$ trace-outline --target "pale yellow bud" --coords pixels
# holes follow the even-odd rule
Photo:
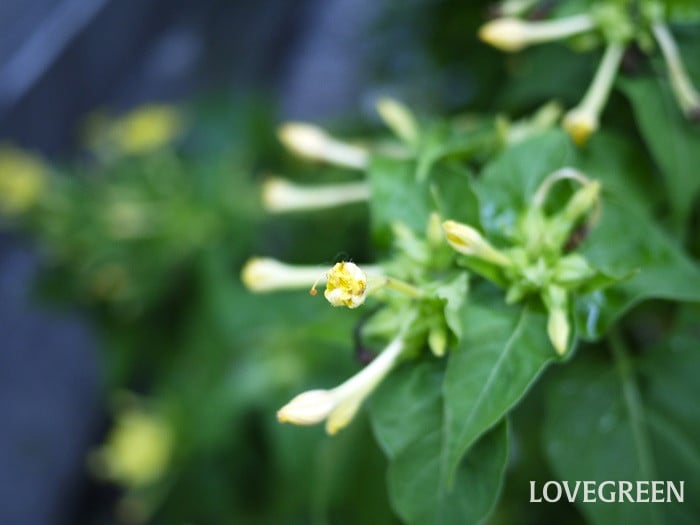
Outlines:
[[[367,166],[369,157],[368,151],[361,147],[342,142],[332,137],[319,127],[304,123],[288,123],[281,126],[278,131],[278,136],[281,142],[291,151],[302,157],[312,160],[324,161],[329,163],[352,168],[363,169]]]
[[[624,51],[624,45],[617,42],[608,44],[598,69],[591,84],[579,106],[569,111],[565,116],[562,123],[564,128],[578,146],[585,144],[591,134],[597,130],[599,125],[599,117],[607,100]]]
[[[277,412],[277,417],[280,422],[301,425],[312,425],[320,422],[326,419],[335,406],[335,401],[330,391],[326,390],[311,390],[298,395]]]
[[[367,276],[357,265],[351,262],[338,262],[327,274],[327,282],[324,294],[325,298],[334,306],[345,306],[349,308],[356,308],[364,303],[367,293]]]
[[[401,338],[396,338],[389,344],[385,350],[368,365],[354,376],[332,390],[314,390],[303,393],[297,396],[280,410],[277,415],[280,422],[286,422],[299,425],[310,425],[326,420],[326,432],[332,435],[349,424],[366,398],[370,395],[392,368],[404,348],[404,344]]]
[[[413,115],[409,109],[395,99],[389,98],[380,98],[376,106],[379,114],[387,126],[398,136],[407,143],[412,145],[416,145],[419,139],[419,127]]]
[[[563,120],[562,125],[564,129],[570,136],[577,146],[583,146],[588,140],[591,134],[599,128],[598,115],[591,111],[587,108],[577,107],[566,113]]]
[[[570,331],[570,327],[566,311],[561,308],[555,308],[549,312],[548,322],[547,327],[548,335],[558,355],[563,355],[567,350]]]
[[[496,249],[474,228],[468,225],[450,220],[443,223],[443,227],[447,241],[457,252],[470,256],[474,256],[501,266],[509,266],[511,263],[510,259],[501,252]]]
[[[328,184],[320,186],[301,186],[277,177],[271,177],[263,184],[262,197],[266,210],[277,213],[284,212],[314,210],[334,207],[355,202],[367,201],[370,197],[370,187],[365,181],[348,183]]]
[[[248,289],[254,292],[265,292],[290,289],[301,289],[310,287],[313,283],[318,281],[320,272],[318,266],[297,266],[286,264],[271,258],[255,257],[248,260],[241,271],[241,280]]]
[[[563,355],[567,350],[570,333],[570,325],[567,312],[568,308],[568,293],[564,288],[555,285],[551,285],[542,292],[542,298],[549,313],[547,328],[549,338],[556,351],[559,355]]]
[[[431,327],[428,336],[428,344],[431,351],[436,357],[440,357],[444,356],[447,346],[447,333],[443,325]]]
[[[567,220],[573,223],[592,209],[598,201],[601,188],[600,182],[596,180],[592,180],[576,191],[569,201],[564,211],[564,215]]]
[[[536,22],[528,22],[512,17],[499,18],[486,23],[479,29],[479,39],[502,50],[512,52],[518,51],[532,44],[562,39],[593,29],[595,25],[594,20],[588,15],[578,15],[555,20]]]

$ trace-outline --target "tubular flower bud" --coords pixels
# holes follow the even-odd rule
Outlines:
[[[443,227],[448,243],[458,252],[467,255],[476,257],[500,266],[508,266],[512,263],[509,258],[490,244],[477,230],[470,226],[454,221],[444,221]]]
[[[408,108],[394,99],[390,98],[381,98],[377,103],[376,107],[379,114],[386,125],[404,141],[409,144],[414,145],[419,141],[419,130],[418,125],[413,115]]]
[[[364,169],[367,165],[369,156],[366,149],[337,140],[318,127],[310,124],[300,123],[288,123],[281,126],[278,130],[278,136],[282,143],[291,151],[302,157],[313,160],[324,161],[332,164],[359,169]]]
[[[548,322],[547,327],[548,335],[558,355],[563,355],[566,351],[568,344],[570,331],[570,327],[566,312],[563,308],[555,308],[549,312]]]
[[[254,292],[265,292],[290,289],[301,289],[306,288],[319,280],[319,268],[315,266],[297,266],[286,264],[271,258],[255,257],[248,260],[241,271],[241,280],[248,289]]]
[[[610,90],[623,54],[624,48],[622,44],[616,42],[608,44],[602,60],[592,83],[579,106],[569,111],[564,117],[562,124],[564,128],[578,146],[585,144],[591,134],[598,129],[600,115],[609,95]]]
[[[271,212],[281,212],[324,209],[355,202],[366,201],[370,198],[370,189],[367,183],[359,182],[332,184],[310,187],[300,186],[278,177],[272,177],[263,184],[262,197],[265,208]]]
[[[328,390],[314,390],[305,392],[297,396],[277,412],[278,421],[301,425],[311,425],[326,420],[326,432],[332,435],[347,425],[352,419],[361,405],[393,367],[404,348],[404,343],[400,337],[391,342],[383,352],[361,371],[334,389]]]
[[[598,200],[600,194],[601,186],[600,182],[596,180],[591,180],[574,193],[567,204],[564,213],[564,217],[572,223],[576,222],[579,218],[588,213]]]
[[[667,65],[669,77],[674,95],[682,111],[687,118],[696,118],[700,117],[700,95],[693,85],[682,62],[677,46],[667,26],[661,22],[652,23],[652,30],[661,50]]]
[[[479,38],[489,44],[504,51],[513,52],[519,51],[529,45],[562,39],[590,30],[595,27],[595,21],[591,16],[583,14],[549,21],[527,22],[517,18],[507,17],[499,18],[486,23],[479,29]]]
[[[543,291],[542,298],[549,312],[547,329],[549,338],[558,355],[563,355],[567,350],[570,332],[570,325],[567,313],[568,295],[565,289],[555,285],[551,285]]]
[[[352,309],[358,307],[363,304],[366,298],[368,289],[367,282],[367,275],[357,265],[351,262],[339,262],[332,267],[326,274],[327,282],[324,294],[325,298],[334,306],[345,306]]]

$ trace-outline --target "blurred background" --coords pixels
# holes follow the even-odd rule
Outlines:
[[[384,462],[363,421],[331,444],[317,428],[294,433],[277,427],[273,412],[313,376],[318,384],[332,384],[358,366],[350,342],[355,319],[332,312],[319,302],[300,309],[290,295],[254,299],[238,285],[240,266],[251,253],[283,257],[293,262],[331,262],[340,252],[370,258],[362,207],[324,216],[321,225],[311,219],[271,220],[260,213],[255,180],[272,169],[307,176],[309,168],[282,155],[273,132],[281,120],[298,119],[334,123],[351,130],[376,124],[372,108],[378,94],[400,95],[406,99],[464,104],[471,96],[468,81],[450,89],[453,72],[431,61],[424,43],[446,2],[376,2],[372,0],[234,1],[3,0],[0,4],[0,189],[3,196],[0,240],[0,523],[29,525],[91,523],[322,523],[393,522],[384,493]],[[350,175],[331,172],[324,175],[338,181]],[[323,223],[341,226],[344,239]],[[437,18],[418,22],[427,11]],[[364,453],[349,457],[350,446]],[[367,500],[358,510],[356,498]]]

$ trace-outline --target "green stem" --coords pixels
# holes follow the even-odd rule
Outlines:
[[[426,296],[423,290],[403,281],[390,277],[386,277],[384,281],[383,286],[405,294],[411,297],[416,298],[422,298]]]
[[[624,402],[628,413],[634,442],[639,463],[640,477],[644,480],[655,480],[655,468],[644,408],[640,393],[636,381],[634,367],[628,351],[618,330],[613,329],[609,336],[609,344],[621,382]],[[656,507],[650,505],[651,523],[663,523]]]

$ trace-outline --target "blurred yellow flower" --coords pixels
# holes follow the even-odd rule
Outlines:
[[[1,145],[0,150],[0,213],[13,215],[23,213],[32,207],[38,200],[46,184],[47,167],[40,159],[17,148],[9,145]]]
[[[85,122],[86,143],[95,151],[107,150],[110,154],[113,150],[119,153],[129,155],[146,153],[162,147],[174,141],[184,130],[184,120],[179,110],[175,107],[162,104],[151,104],[139,107],[113,120],[101,112],[96,112],[88,116]]]
[[[136,109],[117,119],[112,126],[112,135],[115,143],[122,152],[128,154],[137,154],[157,149],[173,141],[182,132],[183,124],[181,115],[175,108],[164,105],[148,105]]]
[[[137,487],[149,484],[162,476],[169,463],[172,451],[173,438],[170,427],[161,417],[141,409],[129,408],[120,413],[105,443],[97,452],[94,458],[99,473],[126,486]]]

